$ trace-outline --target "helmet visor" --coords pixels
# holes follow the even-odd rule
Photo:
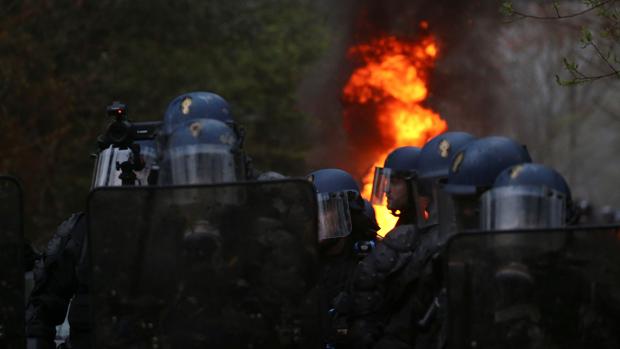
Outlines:
[[[129,161],[133,161],[133,155],[130,149],[121,149],[111,146],[103,150],[97,155],[91,188],[113,186],[121,186],[122,184],[120,164]],[[137,171],[133,171],[136,176],[135,185],[140,186],[148,185],[147,179],[152,165],[155,159],[155,149],[151,147],[141,147],[141,156],[145,163],[144,169]]]
[[[566,214],[566,200],[564,195],[557,191],[544,187],[522,186],[506,186],[493,189],[485,193],[481,198],[481,228],[487,230],[502,230],[536,228],[552,228],[564,226]]]
[[[317,194],[319,224],[318,235],[319,242],[320,241],[348,236],[351,232],[352,226],[348,202],[348,196],[346,192],[335,192],[331,193],[321,193]]]
[[[372,192],[370,201],[374,205],[381,205],[385,204],[386,194],[390,188],[390,180],[392,175],[392,171],[390,168],[386,168],[376,167],[374,176]]]
[[[420,187],[419,179],[411,173],[402,171],[398,171],[388,168],[382,168],[376,167],[373,185],[373,190],[371,196],[371,201],[373,205],[386,206],[390,211],[402,213],[405,209],[410,211],[417,216],[416,224],[423,226],[430,224],[429,219],[430,214],[429,209],[432,202],[431,198],[425,195],[420,194],[419,185]]]
[[[217,183],[233,182],[237,181],[236,162],[236,158],[229,147],[225,146],[210,144],[201,144],[176,147],[168,150],[164,158],[162,166],[164,173],[162,177],[162,185],[212,184]]]

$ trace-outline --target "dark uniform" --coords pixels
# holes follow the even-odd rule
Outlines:
[[[30,296],[27,307],[27,314],[26,333],[29,339],[35,339],[39,348],[54,348],[55,327],[63,323],[70,303],[68,318],[70,326],[70,346],[79,349],[90,347],[88,340],[90,332],[88,290],[89,268],[87,255],[86,226],[86,220],[83,213],[76,213],[60,225],[49,243],[41,261],[35,267],[34,273],[35,279],[35,286]]]
[[[54,348],[55,327],[63,323],[70,303],[68,318],[70,326],[70,340],[65,344],[73,348],[82,349],[90,347],[90,312],[88,290],[90,271],[88,252],[86,219],[84,213],[76,213],[60,225],[52,238],[42,259],[34,268],[35,285],[28,302],[26,317],[26,332],[30,344],[34,342],[36,347],[47,348]],[[228,103],[218,95],[207,92],[193,92],[179,96],[170,102],[164,118],[163,127],[159,135],[159,142],[165,144],[179,125],[188,120],[195,120],[199,122],[206,117],[228,124],[241,139],[243,131],[233,121],[229,111]],[[111,153],[119,154],[126,150],[128,144],[132,144],[133,139],[124,139],[122,148],[104,134],[99,140],[100,152],[95,165],[95,176],[92,187],[102,186],[119,185],[120,173],[114,166],[103,166],[111,157]],[[134,167],[134,173],[143,172],[137,178],[147,178],[151,167],[148,163],[140,169]],[[140,157],[143,162],[147,156],[154,159],[157,155],[148,153],[146,143],[142,142]],[[146,185],[148,181],[141,181],[141,185]],[[114,112],[121,110],[113,108]],[[131,156],[127,159],[135,160]]]
[[[413,252],[419,244],[419,233],[415,225],[417,217],[414,199],[415,191],[411,179],[420,150],[414,147],[401,147],[389,154],[383,168],[378,168],[375,173],[375,185],[372,197],[375,203],[383,202],[383,196],[391,181],[395,176],[407,182],[405,207],[401,209],[396,228],[389,232],[384,239],[377,243],[377,247],[359,263],[346,290],[339,295],[335,301],[335,317],[334,322],[335,330],[341,337],[341,347],[362,348],[380,347],[399,348],[403,343],[411,343],[411,334],[408,326],[403,326],[400,318],[405,317],[411,307],[406,296],[407,291],[402,286],[403,275],[416,272],[416,268],[411,267]]]
[[[339,343],[338,333],[334,333],[333,315],[334,301],[338,295],[349,287],[352,280],[352,276],[358,265],[373,249],[375,245],[375,237],[379,227],[376,222],[374,217],[366,214],[352,212],[352,229],[351,236],[343,240],[344,246],[341,252],[335,255],[326,255],[324,253],[321,257],[321,266],[319,283],[318,287],[320,294],[320,299],[322,315],[323,334],[326,343]]]
[[[477,342],[481,348],[597,348],[618,347],[616,332],[618,305],[614,281],[617,270],[616,254],[617,242],[613,229],[576,229],[566,225],[575,220],[570,189],[563,177],[553,169],[541,164],[525,163],[507,168],[498,175],[492,188],[482,195],[480,201],[481,226],[488,234],[466,234],[454,239],[448,252],[450,261],[448,271],[450,281],[457,277],[464,281],[450,291],[451,306],[462,307],[452,312],[451,344]],[[513,231],[516,229],[530,229],[530,231]]]
[[[439,180],[448,176],[449,169],[454,169],[453,158],[465,147],[476,142],[472,135],[457,132],[441,135],[430,141],[422,150],[416,166],[417,176],[412,176],[412,206],[418,213],[405,212],[405,216],[414,217],[414,224],[400,225],[390,232],[378,246],[375,252],[362,262],[356,274],[356,282],[349,293],[348,302],[341,302],[349,308],[342,311],[348,314],[350,335],[354,347],[369,348],[441,348],[445,345],[446,320],[446,299],[442,271],[442,250],[450,234],[445,234],[439,227],[439,191]],[[520,145],[504,138],[492,138],[479,144],[480,149],[495,148],[505,152],[503,160],[493,162],[499,167],[495,169],[480,168],[488,175],[490,183],[501,169],[512,164],[530,160],[528,154]],[[472,148],[472,154],[478,157],[478,149]],[[471,176],[471,180],[477,180],[485,176]],[[456,167],[460,166],[463,159],[461,155]],[[488,157],[495,159],[495,153]]]
[[[333,310],[335,297],[346,288],[359,261],[374,249],[376,234],[379,228],[376,222],[372,205],[360,196],[359,186],[350,174],[343,170],[332,168],[312,172],[307,177],[313,184],[317,194],[317,201],[319,205],[319,228],[318,237],[320,252],[320,277],[316,287],[320,304],[321,320],[321,336],[324,344],[329,347],[338,343],[338,336],[333,331]]]
[[[449,289],[450,319],[450,345],[456,347],[467,347],[476,342],[479,348],[618,348],[618,316],[620,309],[618,299],[618,243],[615,228],[566,227],[559,229],[531,229],[527,231],[490,231],[483,233],[463,234],[452,239],[446,255],[449,260],[447,272],[451,284],[458,285]]]
[[[433,321],[438,310],[435,297],[439,295],[440,287],[438,269],[438,255],[439,247],[433,237],[432,228],[420,229],[413,225],[400,225],[393,229],[377,246],[376,250],[361,262],[353,277],[353,281],[347,293],[342,293],[337,310],[340,316],[345,315],[348,320],[340,332],[348,337],[352,348],[412,348],[417,341],[422,342],[427,341],[430,333],[436,334],[439,328]],[[413,290],[417,290],[416,297],[410,297]]]
[[[414,316],[414,328],[418,329],[415,346],[425,348],[441,348],[445,346],[447,334],[447,298],[445,280],[443,273],[445,247],[449,238],[465,229],[474,229],[478,227],[478,198],[483,191],[492,185],[497,175],[504,169],[512,165],[531,161],[529,154],[521,144],[504,137],[489,137],[476,140],[470,137],[464,139],[460,136],[443,139],[437,138],[440,142],[436,144],[429,142],[428,147],[436,146],[440,151],[447,139],[452,154],[442,159],[436,157],[435,161],[440,162],[444,169],[435,175],[433,199],[436,203],[437,225],[433,227],[427,225],[424,229],[428,248],[429,252],[421,248],[421,254],[414,259],[421,259],[423,264],[421,276],[411,296],[415,303],[424,304]],[[426,171],[422,170],[422,178]]]

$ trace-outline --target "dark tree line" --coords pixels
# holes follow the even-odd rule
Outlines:
[[[194,90],[207,90],[219,93],[231,103],[234,115],[247,129],[247,148],[257,167],[301,175],[306,170],[304,161],[309,145],[307,129],[314,124],[296,108],[296,87],[306,67],[321,55],[328,39],[320,11],[308,0],[225,0],[212,1],[190,0],[169,1],[157,0],[46,0],[3,1],[0,10],[0,171],[20,178],[25,190],[27,236],[41,243],[49,237],[54,227],[74,211],[82,210],[89,190],[93,162],[89,155],[95,150],[95,139],[106,123],[105,106],[113,100],[122,100],[129,105],[132,120],[160,120],[169,100],[181,93]]]

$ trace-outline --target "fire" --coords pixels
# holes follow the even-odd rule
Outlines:
[[[376,142],[379,156],[368,161],[373,165],[363,178],[363,197],[370,198],[375,167],[382,167],[386,157],[393,149],[403,146],[423,146],[427,140],[447,130],[447,123],[435,112],[421,105],[428,95],[428,74],[439,52],[437,44],[432,36],[417,42],[408,42],[389,36],[352,47],[349,51],[350,57],[361,60],[362,65],[353,72],[343,90],[344,100],[350,105],[366,105],[375,109],[374,124],[381,139]],[[377,220],[381,228],[378,235],[383,236],[393,228],[397,220],[389,211],[385,202],[381,205],[375,205]],[[345,123],[354,124],[356,115],[345,110]]]

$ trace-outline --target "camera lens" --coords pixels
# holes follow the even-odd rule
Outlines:
[[[112,143],[117,144],[123,144],[129,141],[130,136],[131,126],[128,122],[117,122],[110,124],[107,134],[108,138]]]

